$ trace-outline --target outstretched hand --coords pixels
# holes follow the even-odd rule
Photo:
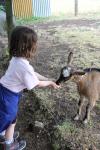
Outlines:
[[[59,88],[61,87],[54,82],[52,81],[40,81],[38,85],[40,87],[51,87],[55,89]]]
[[[52,88],[57,89],[61,87],[54,82],[52,81],[48,81],[50,82],[49,86],[54,87]]]

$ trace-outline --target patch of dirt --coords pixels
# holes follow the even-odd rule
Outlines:
[[[80,26],[78,27],[83,26],[97,28],[99,25],[100,27],[100,19],[88,19],[90,20],[84,19],[75,19],[71,20],[73,19],[67,20],[68,19],[60,21],[55,21],[44,23],[46,24],[42,23],[38,23],[38,27],[45,30],[51,29],[54,31],[51,33],[54,33],[57,26],[61,26],[65,28],[66,27],[76,26],[74,27],[78,26],[76,27]]]

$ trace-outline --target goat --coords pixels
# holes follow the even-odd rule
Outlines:
[[[64,82],[71,79],[71,80],[77,84],[78,94],[79,92],[80,97],[78,105],[79,106],[78,109],[77,114],[74,119],[75,120],[79,120],[80,118],[81,113],[82,111],[82,107],[84,103],[84,98],[87,98],[88,102],[87,106],[86,107],[86,111],[85,115],[83,119],[83,123],[86,124],[87,124],[90,118],[90,113],[93,108],[94,107],[96,102],[100,97],[100,69],[98,68],[87,68],[82,71],[73,71],[75,70],[71,67],[72,57],[73,59],[73,54],[71,51],[68,57],[68,59],[67,66],[62,68],[61,71],[60,76],[56,82],[56,84],[60,84],[63,81]]]

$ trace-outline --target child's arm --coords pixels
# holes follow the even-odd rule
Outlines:
[[[36,72],[35,73],[37,77],[40,81],[48,81],[49,79],[43,76]]]
[[[58,86],[55,82],[51,81],[39,81],[38,87],[47,87],[48,86],[52,87],[56,89],[60,87],[61,86]]]
[[[39,87],[45,87],[50,86],[56,89],[56,88],[60,88],[59,87],[55,82],[51,81],[49,81],[51,80],[43,76],[36,72],[35,73],[36,75],[39,80],[38,88]]]

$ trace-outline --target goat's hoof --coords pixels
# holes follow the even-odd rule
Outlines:
[[[83,125],[84,123],[85,125],[88,123],[88,119],[86,119],[83,121]]]
[[[79,119],[79,115],[76,115],[74,119],[76,121],[80,120]]]

